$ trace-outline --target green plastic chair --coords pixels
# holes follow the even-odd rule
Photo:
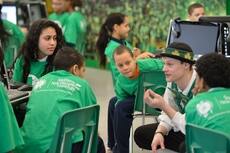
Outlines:
[[[76,132],[74,131],[82,130],[84,133],[84,138],[83,149],[82,153],[95,153],[97,152],[98,132],[98,123],[100,106],[98,105],[94,105],[86,107],[69,111],[63,114],[60,118],[57,125],[55,134],[49,150],[49,153],[71,153],[72,143],[72,139],[71,141],[72,135]]]
[[[165,75],[163,71],[152,71],[148,72],[143,72],[141,75],[141,79],[140,77],[138,85],[137,94],[135,100],[134,111],[141,112],[141,114],[148,114],[155,115],[153,116],[159,115],[160,112],[157,110],[151,107],[146,104],[145,103],[143,97],[144,99],[144,91],[147,89],[151,89],[158,94],[163,95],[166,87],[167,83],[165,79]]]
[[[142,117],[142,125],[146,124],[145,123],[145,119],[146,115],[157,116],[160,114],[160,110],[158,110],[147,105],[144,101],[144,91],[147,89],[151,89],[158,94],[163,95],[166,87],[167,83],[165,79],[165,75],[164,72],[159,70],[160,71],[156,71],[142,72],[138,83],[138,86],[135,100],[133,118],[140,117],[138,116]],[[131,128],[130,141],[129,152],[132,153],[133,151],[133,125]]]
[[[187,153],[229,153],[230,151],[230,136],[220,132],[210,129],[191,124],[187,124],[186,127],[186,145]]]

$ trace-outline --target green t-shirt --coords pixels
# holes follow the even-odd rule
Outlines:
[[[14,59],[17,55],[18,51],[20,48],[25,39],[25,37],[24,35],[17,25],[14,24],[6,20],[3,20],[3,25],[6,30],[10,35],[6,43],[7,44],[3,44],[4,56],[5,63],[7,68],[11,68],[13,64],[14,60]]]
[[[0,139],[1,137],[0,146],[0,152],[3,153],[8,152],[15,149],[18,146],[22,145],[24,142],[21,135],[17,122],[8,97],[6,93],[6,91],[1,81],[0,84],[0,125]]]
[[[105,54],[107,58],[109,63],[110,63],[110,69],[112,74],[113,84],[115,88],[117,78],[120,73],[117,69],[115,62],[113,58],[113,56],[115,49],[121,45],[123,45],[117,41],[116,41],[112,39],[111,39],[107,45],[106,49],[105,50]],[[124,41],[124,44],[126,44],[126,47],[130,48],[132,51],[132,48],[130,44],[126,41]]]
[[[185,110],[186,112],[186,121],[187,123],[191,123],[199,126],[216,130],[223,132],[229,135],[230,135],[230,126],[229,122],[230,114],[230,89],[220,88],[213,88],[207,92],[201,93],[194,97],[187,105]]]
[[[27,107],[27,111],[23,126],[21,130],[25,143],[23,153],[43,153],[48,150],[52,141],[58,119],[61,117],[64,112],[83,107],[91,105],[96,104],[96,99],[94,94],[92,90],[87,81],[80,78],[68,72],[63,70],[54,71],[42,77],[33,88]],[[83,140],[82,133],[78,132],[73,139],[73,142],[78,142]]]
[[[64,32],[64,29],[63,29],[67,19],[69,15],[69,13],[68,12],[64,12],[60,14],[54,13],[53,13],[48,16],[48,20],[49,19],[53,21],[59,25],[62,29]]]
[[[140,74],[137,78],[133,79],[128,78],[121,74],[120,74],[117,79],[116,85],[115,88],[115,92],[118,99],[118,102],[125,99],[130,96],[136,96],[136,94],[139,78],[140,80]],[[158,59],[148,58],[144,59],[140,59],[137,61],[137,65],[139,69],[140,73],[153,71],[154,70],[162,70],[163,68],[163,64],[162,60]]]
[[[85,17],[82,13],[78,11],[71,12],[67,20],[66,21],[64,28],[64,37],[66,42],[75,46],[73,47],[78,50],[81,54],[84,54],[86,48],[86,44],[87,26],[87,22]]]
[[[42,76],[45,69],[45,67],[47,63],[46,61],[39,61],[35,60],[37,61],[32,61],[30,67],[30,72],[28,76],[27,81],[26,83],[30,85],[35,85],[35,84],[40,77]],[[21,57],[17,59],[15,64],[14,67],[13,76],[13,80],[17,82],[23,82],[23,67],[24,61],[22,57]]]

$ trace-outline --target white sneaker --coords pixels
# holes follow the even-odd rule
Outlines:
[[[106,153],[112,153],[112,151],[108,146],[106,149]]]

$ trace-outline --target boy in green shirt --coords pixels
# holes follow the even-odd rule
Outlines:
[[[115,49],[113,57],[118,70],[120,73],[117,79],[115,88],[115,92],[117,97],[117,101],[111,102],[108,112],[109,113],[108,120],[110,119],[108,127],[114,127],[114,137],[115,135],[113,150],[114,153],[129,153],[129,143],[130,129],[132,124],[133,116],[132,117],[134,103],[140,74],[143,72],[149,72],[153,70],[162,70],[163,66],[163,62],[159,59],[148,58],[144,59],[140,59],[136,60],[133,54],[130,49],[122,45]],[[110,132],[112,132],[110,128]]]
[[[24,153],[45,153],[49,149],[55,130],[58,120],[64,112],[75,109],[91,105],[96,104],[96,98],[90,86],[86,80],[82,79],[85,69],[83,59],[83,57],[73,49],[68,47],[63,47],[56,55],[53,63],[56,70],[44,76],[37,82],[32,91],[27,107],[27,111],[24,123],[21,130],[25,143],[23,150]],[[76,132],[73,138],[73,142],[75,145],[72,149],[72,151],[81,152],[83,136],[82,132]]]
[[[186,107],[186,123],[190,123],[198,125],[202,127],[213,129],[224,133],[230,136],[230,130],[229,132],[230,126],[229,122],[230,114],[230,62],[227,58],[222,55],[219,55],[215,53],[211,53],[202,56],[196,63],[196,67],[197,77],[194,92],[197,95],[193,99],[189,101],[188,105]]]

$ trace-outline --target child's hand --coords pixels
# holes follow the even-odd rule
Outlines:
[[[149,58],[154,58],[156,56],[152,53],[148,52],[143,52],[143,53],[136,57],[136,59],[140,59]]]
[[[133,54],[135,58],[139,56],[141,54],[141,50],[138,48],[133,48]]]

